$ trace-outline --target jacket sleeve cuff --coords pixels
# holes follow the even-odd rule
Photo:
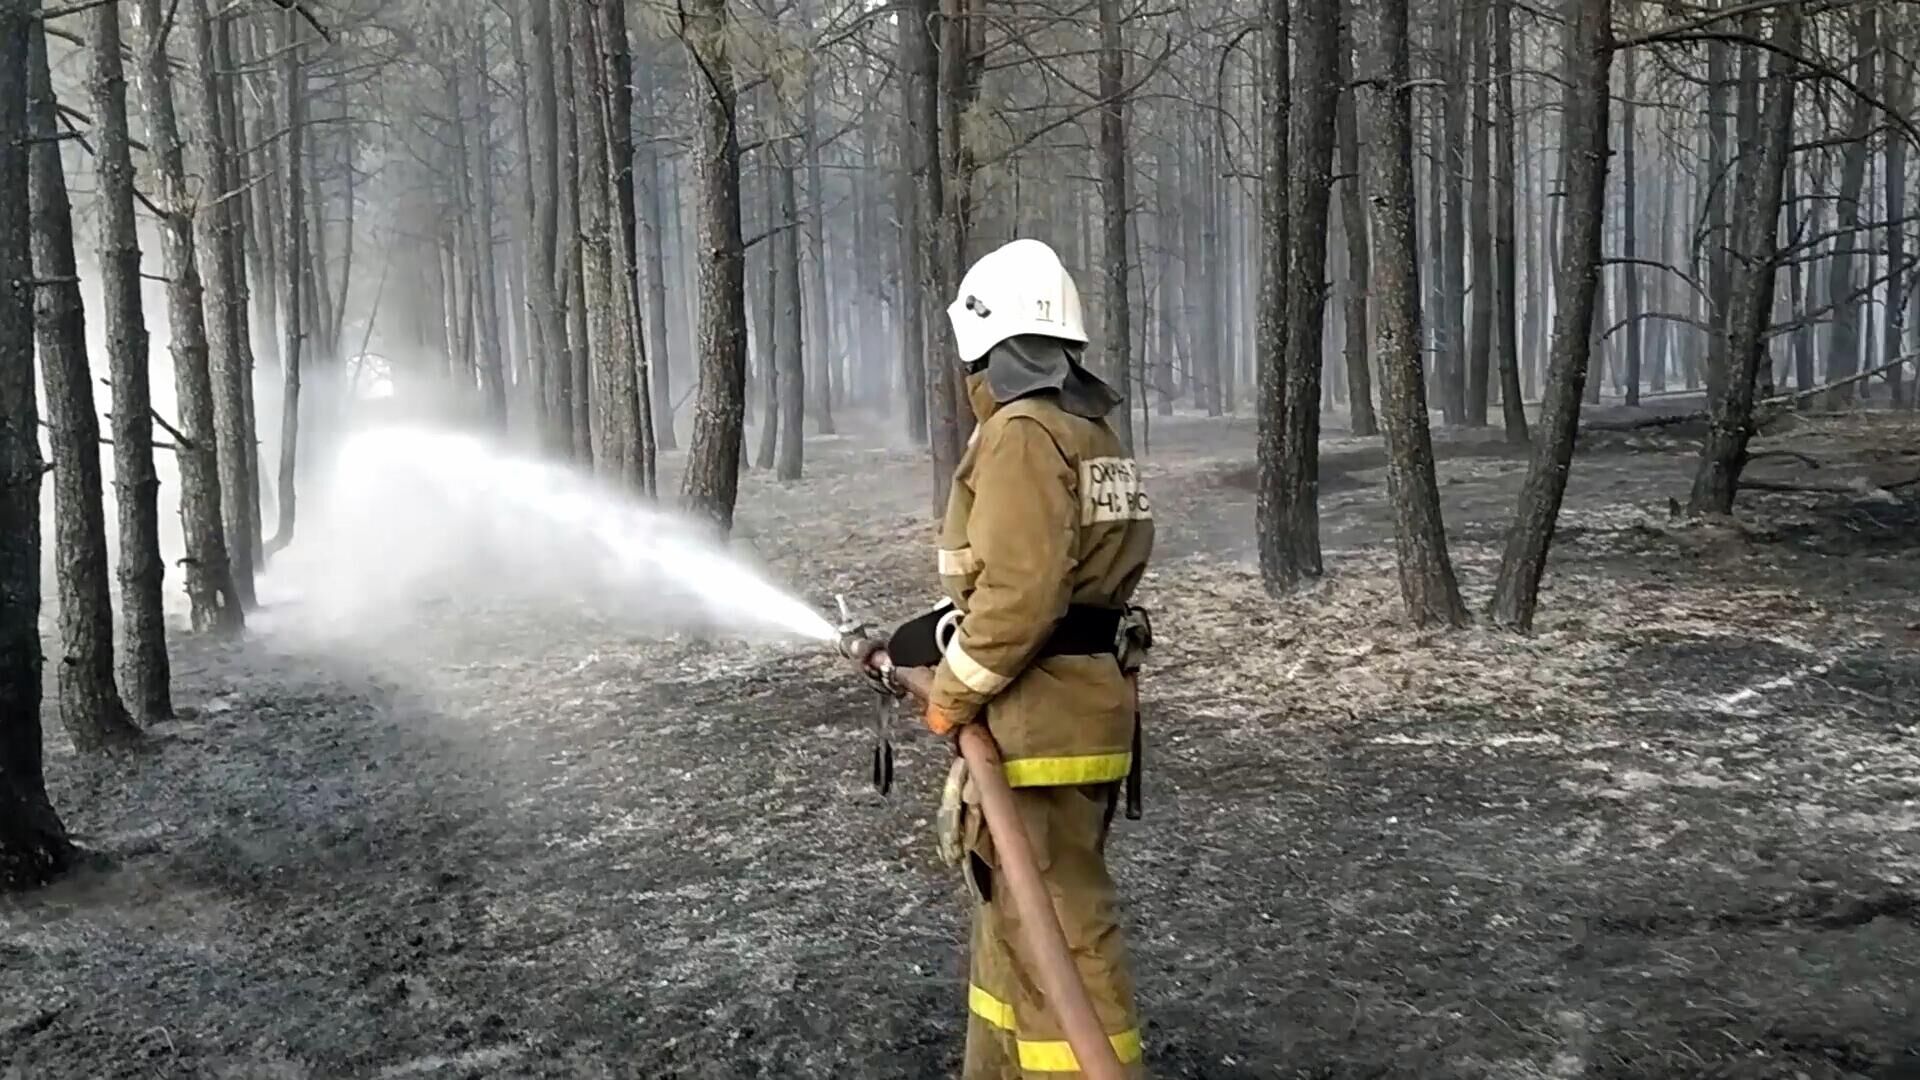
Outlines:
[[[977,717],[986,704],[988,697],[973,691],[958,677],[948,661],[944,660],[936,668],[929,698],[929,710],[937,710],[946,718],[957,724],[970,722]]]

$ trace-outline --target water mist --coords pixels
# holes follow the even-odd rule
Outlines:
[[[261,582],[265,626],[336,635],[352,634],[374,625],[401,623],[422,604],[504,601],[535,608],[592,612],[645,632],[697,629],[831,641],[836,631],[819,613],[716,546],[693,523],[613,491],[572,469],[508,452],[470,434],[419,427],[386,427],[352,435],[327,469],[294,545],[276,559]]]

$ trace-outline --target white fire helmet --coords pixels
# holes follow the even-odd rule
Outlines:
[[[1019,335],[1039,335],[1082,344],[1087,343],[1079,292],[1054,250],[1038,239],[1017,239],[983,256],[965,274],[954,302],[947,309],[962,363],[970,364],[984,357],[995,345]]]

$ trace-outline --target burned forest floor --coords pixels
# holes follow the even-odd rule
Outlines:
[[[1759,442],[1754,477],[1859,490],[1841,494],[1746,493],[1733,521],[1680,520],[1695,445],[1684,426],[1589,434],[1576,464],[1535,634],[1414,632],[1401,619],[1379,441],[1331,437],[1323,444],[1324,581],[1283,602],[1264,598],[1252,567],[1252,421],[1155,418],[1147,460],[1162,546],[1141,598],[1155,610],[1144,821],[1119,824],[1112,851],[1128,917],[1152,1075],[1165,1078],[1920,1078],[1920,488],[1877,489],[1920,473],[1920,422],[1882,415],[1794,417]],[[871,699],[819,646],[666,630],[598,607],[522,603],[469,579],[339,637],[303,633],[297,606],[262,612],[244,642],[184,642],[175,663],[182,718],[157,728],[150,753],[76,757],[49,710],[49,786],[91,865],[42,893],[0,901],[0,1077],[41,1080],[123,1077],[361,1077],[924,1078],[956,1074],[965,1026],[963,888],[935,861],[931,827],[945,751],[901,723],[900,785],[884,800],[868,785]],[[807,480],[786,486],[757,471],[743,481],[739,550],[824,609],[842,592],[868,616],[897,618],[929,599],[935,583],[926,466],[856,435],[810,439]],[[1439,469],[1453,555],[1471,605],[1485,604],[1525,459],[1493,434],[1441,436]]]

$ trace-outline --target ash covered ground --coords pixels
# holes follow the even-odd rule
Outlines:
[[[1156,1077],[1920,1077],[1920,492],[1866,498],[1747,494],[1737,522],[1670,521],[1666,499],[1684,496],[1692,448],[1683,429],[1590,436],[1575,472],[1536,636],[1416,633],[1400,621],[1377,440],[1328,440],[1322,492],[1329,579],[1283,604],[1263,599],[1251,568],[1251,421],[1156,420],[1148,471],[1164,541],[1142,599],[1156,609],[1145,821],[1121,824],[1113,855],[1128,909],[1151,1066]],[[935,861],[930,829],[945,752],[902,725],[901,785],[884,801],[867,784],[870,699],[834,659],[789,642],[661,632],[646,615],[528,605],[474,587],[416,600],[342,641],[262,628],[242,644],[185,643],[175,665],[184,715],[138,757],[78,759],[48,715],[52,795],[97,864],[49,890],[0,905],[0,1077],[119,1077],[932,1077],[956,1073],[964,1033],[964,892]],[[907,615],[934,587],[925,466],[852,437],[812,440],[806,482],[744,481],[742,551],[823,607],[844,591],[872,615]],[[1494,440],[1442,440],[1440,474],[1455,558],[1471,602],[1484,603],[1524,460]],[[1907,419],[1797,418],[1760,447],[1807,454],[1756,463],[1756,476],[1890,481],[1920,473],[1920,426]]]

